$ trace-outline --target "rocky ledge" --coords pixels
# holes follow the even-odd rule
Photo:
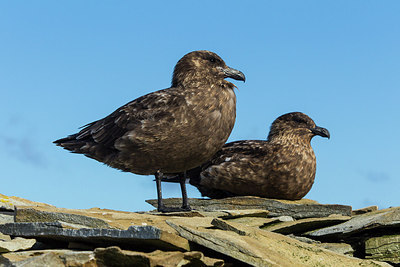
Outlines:
[[[85,210],[65,209],[16,197],[9,197],[0,194],[0,266],[400,266],[400,207],[381,210],[374,206],[352,211],[351,206],[337,205],[324,205],[311,200],[287,201],[267,199],[255,197],[240,197],[217,200],[201,199],[189,199],[193,211],[176,213],[140,212],[127,212],[95,208]],[[166,199],[165,204],[169,206],[178,206],[181,199]],[[146,201],[155,207],[156,200]]]

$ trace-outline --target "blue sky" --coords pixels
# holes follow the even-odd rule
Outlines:
[[[382,208],[400,205],[400,143],[398,137],[400,130],[400,1],[304,1],[1,1],[0,6],[0,113],[0,162],[1,193],[30,199],[68,208],[86,208],[95,207],[134,211],[152,209],[144,200],[157,197],[152,176],[140,176],[115,170],[81,155],[72,154],[52,144],[54,140],[76,132],[80,126],[106,116],[120,106],[146,93],[169,87],[174,64],[185,54],[194,50],[206,49],[218,53],[228,65],[245,73],[247,83],[237,82],[237,121],[229,141],[244,139],[265,139],[272,121],[281,114],[293,111],[301,111],[313,118],[318,125],[330,129],[331,140],[316,137],[312,142],[317,158],[317,172],[314,186],[306,197],[327,204],[346,204],[358,208],[375,204]],[[163,192],[165,197],[180,197],[179,185],[165,184]],[[191,186],[189,197],[199,197],[197,190]]]

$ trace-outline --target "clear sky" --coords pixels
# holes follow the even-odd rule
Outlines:
[[[327,204],[346,204],[359,208],[370,205],[377,205],[381,208],[400,205],[400,141],[400,1],[349,1],[92,1],[0,1],[0,8],[0,193],[17,196],[68,208],[86,208],[95,207],[134,211],[152,209],[144,200],[157,197],[152,176],[140,176],[115,170],[82,155],[73,154],[53,145],[52,141],[76,132],[80,126],[106,116],[120,106],[146,93],[169,87],[174,65],[187,52],[203,49],[214,51],[224,59],[228,66],[241,70],[247,77],[246,83],[234,81],[237,86],[237,120],[229,141],[244,139],[266,139],[270,124],[278,116],[288,112],[299,111],[306,113],[320,126],[330,129],[331,140],[315,137],[312,142],[317,158],[317,172],[314,186],[306,197]],[[179,184],[168,184],[163,187],[164,197],[180,197]],[[199,197],[197,190],[190,186],[189,197]]]

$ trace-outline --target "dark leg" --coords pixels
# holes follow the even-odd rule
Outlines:
[[[158,171],[155,173],[156,185],[157,189],[158,207],[158,211],[160,212],[164,212],[162,211],[166,209],[165,208],[162,201],[162,196],[161,183],[161,179],[162,173]]]
[[[186,188],[186,170],[181,178],[180,176],[180,183],[182,195],[182,210],[185,210],[190,211],[191,209],[188,203],[188,200]]]

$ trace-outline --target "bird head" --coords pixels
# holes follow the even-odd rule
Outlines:
[[[182,86],[185,87],[190,86],[193,84],[197,85],[206,83],[213,84],[221,84],[225,78],[232,78],[232,79],[245,81],[245,75],[241,71],[228,67],[222,59],[216,54],[212,52],[204,50],[199,51],[194,51],[187,54],[180,59],[176,65],[174,71],[172,81],[172,87]]]
[[[301,139],[309,141],[315,136],[318,135],[322,137],[330,138],[330,134],[328,130],[324,128],[317,126],[311,118],[305,114],[300,112],[291,112],[283,115],[279,117],[272,123],[269,135],[267,140],[271,140],[275,138],[283,138],[281,137],[292,139]]]

